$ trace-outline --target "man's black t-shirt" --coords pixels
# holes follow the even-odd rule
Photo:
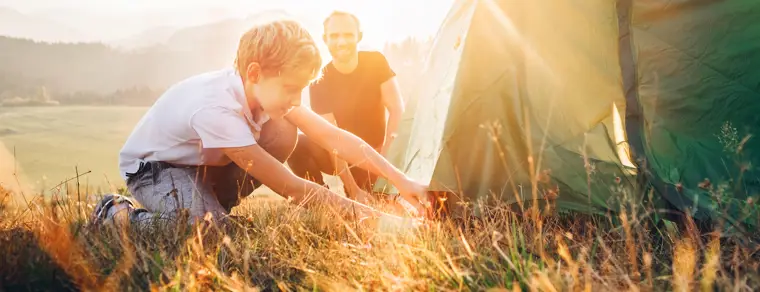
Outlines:
[[[371,146],[378,149],[384,144],[386,120],[385,108],[382,101],[381,84],[395,76],[395,72],[391,69],[385,57],[380,52],[372,51],[359,51],[358,56],[358,65],[354,71],[348,74],[344,74],[336,70],[331,61],[324,69],[322,78],[310,86],[310,105],[313,111],[321,115],[331,113],[335,116],[338,127],[357,135]]]

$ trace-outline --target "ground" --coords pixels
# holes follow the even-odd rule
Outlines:
[[[0,109],[0,143],[4,144],[6,153],[14,153],[21,178],[34,190],[49,189],[67,179],[75,177],[77,169],[80,173],[91,172],[81,177],[83,183],[94,188],[99,187],[110,189],[109,182],[115,189],[124,185],[118,174],[118,152],[126,138],[147,108],[143,107],[27,107]]]
[[[108,108],[64,107],[0,109],[0,166],[0,224],[0,291],[33,290],[119,290],[209,290],[250,291],[254,289],[294,291],[350,291],[354,290],[411,291],[533,290],[538,291],[676,291],[711,290],[753,291],[760,287],[760,249],[757,230],[746,234],[724,233],[719,221],[713,233],[701,233],[687,220],[680,231],[672,225],[643,216],[654,211],[651,206],[634,206],[625,213],[594,217],[549,211],[521,213],[505,206],[491,206],[482,218],[428,220],[416,230],[383,220],[358,221],[336,214],[327,208],[305,209],[263,196],[248,198],[234,212],[235,217],[227,226],[172,224],[123,229],[87,226],[93,203],[80,201],[79,195],[100,195],[95,189],[76,191],[74,179],[64,190],[48,190],[58,182],[74,176],[74,165],[82,172],[92,171],[79,179],[80,185],[118,184],[116,165],[119,146],[146,108]],[[30,196],[23,206],[9,207],[8,181],[16,181],[12,171],[18,166],[33,190],[48,189],[44,196]],[[9,163],[15,148],[16,161]]]
[[[109,107],[67,106],[65,107],[38,107],[0,108],[0,183],[8,188],[17,188],[20,183],[30,192],[36,193],[49,190],[62,182],[76,177],[77,173],[84,174],[80,178],[80,189],[95,192],[115,192],[124,187],[124,183],[118,172],[118,152],[133,128],[148,108],[119,106]],[[332,177],[328,180],[337,190],[341,189],[337,180]],[[265,187],[257,190],[256,194],[274,194]]]

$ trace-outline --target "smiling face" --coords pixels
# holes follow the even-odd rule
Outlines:
[[[357,55],[357,46],[362,37],[357,19],[350,15],[346,14],[336,14],[329,17],[324,24],[324,34],[323,38],[333,59],[340,62],[345,62],[349,61]]]
[[[254,97],[263,111],[269,116],[274,119],[279,119],[283,117],[295,107],[300,106],[301,102],[301,94],[305,87],[309,85],[313,77],[312,72],[306,72],[299,70],[286,71],[279,75],[263,73],[257,63],[249,64],[248,77],[245,85],[246,95]]]

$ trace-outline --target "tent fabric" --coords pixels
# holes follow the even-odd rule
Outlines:
[[[760,48],[760,24],[752,21],[760,16],[760,2],[745,0],[715,1],[643,1],[633,0],[513,1],[479,0],[456,2],[442,24],[426,64],[425,72],[387,157],[413,178],[431,183],[431,190],[455,193],[456,201],[526,203],[533,199],[533,184],[539,200],[552,200],[561,209],[598,213],[617,209],[622,201],[641,202],[644,191],[624,191],[639,178],[646,177],[661,198],[657,203],[683,209],[696,205],[706,215],[716,206],[716,199],[697,189],[706,176],[716,183],[738,174],[734,156],[721,141],[737,146],[736,138],[719,138],[721,133],[736,128],[740,135],[758,134],[760,102],[760,54],[751,54]],[[744,145],[741,158],[758,165],[758,139],[749,138]],[[758,179],[757,171],[743,171],[744,186]],[[385,181],[380,180],[377,189],[392,192]]]
[[[698,0],[673,2],[667,1],[645,1],[625,0],[620,6],[629,31],[629,57],[623,69],[629,74],[626,88],[629,104],[638,103],[637,108],[629,113],[629,133],[634,151],[644,159],[658,195],[679,209],[694,208],[697,218],[709,218],[726,208],[729,219],[757,224],[757,213],[742,207],[750,196],[760,192],[760,173],[751,167],[760,165],[760,114],[760,42],[760,2],[747,0],[711,1]],[[730,182],[730,186],[722,191],[717,190],[719,184]],[[706,178],[713,187],[713,191],[704,190]]]

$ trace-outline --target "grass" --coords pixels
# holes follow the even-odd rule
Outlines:
[[[75,176],[76,167],[80,173],[92,172],[83,178],[82,185],[87,184],[93,188],[114,189],[124,186],[118,174],[118,152],[132,129],[147,109],[143,107],[126,107],[122,106],[104,107],[72,106],[74,107],[33,107],[0,109],[0,146],[5,145],[6,156],[11,155],[15,156],[20,180],[33,191],[49,190],[60,182]],[[10,179],[0,177],[0,183],[11,184]]]
[[[115,192],[125,186],[118,172],[118,153],[135,125],[146,111],[148,107],[108,106],[66,106],[62,107],[36,107],[0,108],[0,185],[16,188],[20,185],[28,192],[50,195],[50,190],[65,181],[81,175],[80,187],[87,187],[84,192],[97,193],[105,191]],[[328,177],[328,183],[337,190],[343,190],[338,177]],[[268,194],[272,192],[263,187],[257,194]]]
[[[13,208],[5,206],[13,197],[8,190],[0,190],[0,290],[228,290],[232,291],[271,290],[300,291],[307,290],[474,291],[661,291],[710,291],[714,290],[751,291],[760,287],[758,231],[751,231],[750,237],[722,234],[719,221],[713,233],[700,233],[693,222],[687,219],[681,230],[643,215],[653,212],[652,207],[621,208],[635,212],[597,216],[534,211],[523,215],[504,205],[489,206],[483,218],[463,221],[434,220],[411,232],[404,232],[387,223],[366,221],[360,223],[345,219],[324,208],[301,210],[278,199],[273,201],[265,196],[250,197],[234,211],[235,219],[227,226],[174,224],[127,229],[91,228],[87,224],[96,192],[87,188],[95,180],[73,180],[62,189],[50,191]],[[93,171],[81,179],[115,168],[115,152],[126,130],[120,125],[139,118],[139,110],[74,108],[68,109],[37,108],[13,112],[0,112],[0,124],[13,128],[0,140],[39,157],[53,157],[59,161],[42,162],[25,155],[16,156],[26,175],[41,175],[39,169],[51,168],[50,176],[61,182],[72,176],[74,168],[64,164],[75,162],[81,172]],[[97,126],[113,130],[102,137],[89,134]],[[92,145],[86,155],[74,155],[80,145]]]
[[[262,197],[250,198],[234,211],[235,219],[229,225],[199,224],[165,224],[139,228],[93,228],[85,226],[92,205],[78,202],[75,187],[47,200],[40,198],[26,207],[0,211],[0,290],[81,290],[206,290],[251,291],[259,289],[293,291],[315,290],[466,291],[495,289],[499,291],[662,291],[710,291],[714,290],[749,291],[760,287],[758,247],[746,244],[746,239],[727,236],[716,232],[701,235],[689,220],[683,230],[663,228],[635,213],[596,217],[574,214],[545,214],[521,215],[504,206],[488,207],[489,216],[465,222],[449,220],[431,221],[411,232],[404,232],[381,222],[355,222],[345,220],[324,208],[301,210],[281,200],[268,200]],[[0,198],[9,197],[6,191]]]

